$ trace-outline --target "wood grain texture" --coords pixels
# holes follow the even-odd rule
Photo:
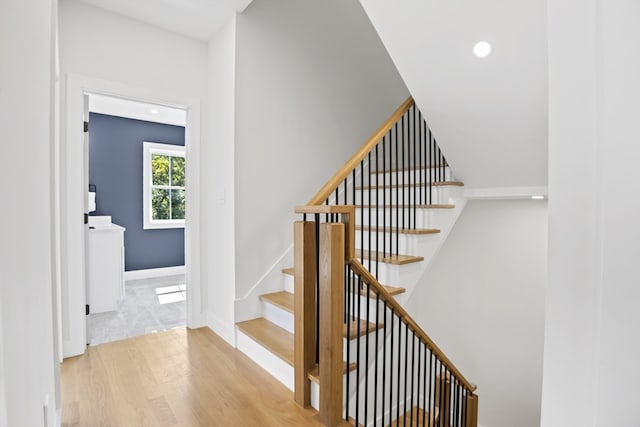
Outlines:
[[[433,415],[419,407],[414,407],[402,415],[388,426],[393,427],[405,426],[416,427],[425,425],[434,427],[438,425],[438,419],[439,409],[436,407]]]
[[[294,313],[294,294],[284,291],[280,291],[272,293],[260,295],[260,300],[269,303],[278,307],[290,313]]]
[[[189,330],[180,328],[88,348],[84,355],[66,359],[61,366],[62,426],[102,427],[173,426],[191,427],[206,426],[321,426],[315,411],[301,408],[293,400],[293,394],[283,385],[274,379],[261,368],[208,329]]]
[[[378,253],[371,251],[366,250],[362,252],[361,250],[355,250],[355,258],[370,259],[379,261],[387,264],[398,265],[403,265],[418,262],[424,261],[424,258],[420,256],[404,255],[391,255],[383,256],[382,253]]]
[[[320,420],[324,425],[332,427],[341,424],[343,401],[343,344],[344,286],[345,228],[344,224],[324,223],[320,225],[319,293],[320,318],[319,361],[320,380],[322,384],[320,391]]]
[[[264,318],[259,318],[237,323],[237,328],[255,340],[291,366],[294,366],[294,335],[282,328]]]
[[[315,291],[316,273],[315,256],[316,246],[315,223],[298,221],[294,225],[294,262],[295,266],[294,285],[294,389],[295,401],[302,407],[310,406],[311,393],[309,379],[307,375],[315,365],[316,343],[316,320]]]
[[[318,371],[318,367],[316,364],[316,366],[313,370],[309,372],[308,376],[310,380],[318,384],[320,384],[320,376]],[[353,362],[349,364],[349,371],[351,372],[356,370],[357,368],[357,364]],[[343,374],[345,374],[347,369],[346,362],[344,362],[343,365]]]
[[[476,394],[472,394],[466,397],[467,403],[467,412],[466,427],[478,427],[478,397]]]
[[[337,187],[358,165],[365,157],[378,143],[389,130],[404,114],[410,107],[414,105],[413,97],[409,97],[380,127],[359,149],[342,167],[318,192],[306,205],[320,205],[326,200]]]
[[[288,267],[290,268],[286,268],[282,269],[282,273],[285,274],[292,276],[296,275],[295,274],[295,270],[294,267]]]

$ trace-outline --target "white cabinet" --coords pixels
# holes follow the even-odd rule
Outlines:
[[[88,261],[87,278],[88,282],[87,291],[87,300],[90,306],[91,313],[97,313],[116,310],[118,301],[124,296],[124,234],[125,228],[114,224],[90,227],[87,242],[88,246],[87,257]]]

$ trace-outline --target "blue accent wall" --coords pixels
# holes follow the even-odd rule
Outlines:
[[[90,215],[111,215],[112,222],[127,228],[124,234],[125,246],[125,271],[184,265],[184,228],[164,229],[143,229],[143,181],[143,141],[185,146],[185,128],[181,127],[94,113],[90,113],[89,126],[89,183],[96,186],[96,211]]]

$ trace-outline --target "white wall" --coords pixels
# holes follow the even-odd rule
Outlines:
[[[546,6],[544,1],[534,0],[505,1],[501,0],[467,1],[395,0],[360,0],[366,10],[417,103],[427,120],[457,177],[465,182],[467,188],[519,187],[545,186],[547,178],[547,81]],[[473,45],[480,40],[489,41],[493,47],[492,55],[482,60],[472,54]]]
[[[231,343],[234,342],[234,302],[235,297],[234,218],[234,167],[235,71],[236,19],[234,16],[212,39],[208,46],[208,75],[207,106],[204,113],[204,120],[206,132],[202,148],[203,162],[202,204],[207,220],[203,222],[202,256],[203,273],[202,280],[207,286],[203,301],[208,303],[208,325],[217,333]]]
[[[161,99],[178,106],[197,105],[204,96],[206,85],[207,48],[205,43],[182,36],[75,1],[61,0],[59,13],[60,31],[60,56],[62,107],[61,122],[66,125],[66,111],[75,108],[78,99],[65,100],[69,75],[78,76],[69,87],[83,84],[85,78],[100,82],[104,86],[125,88],[129,92],[153,94],[151,99]],[[80,175],[74,165],[79,161],[71,161],[79,155],[76,151],[76,128],[61,127],[61,153],[62,163],[61,172],[61,217],[64,221],[61,238],[63,263],[62,271],[63,337],[68,348],[78,341],[75,337],[83,334],[73,329],[81,322],[69,320],[69,307],[82,304],[74,303],[75,288],[73,284],[84,283],[81,266],[84,253],[82,224],[75,220],[81,208],[73,186]],[[188,198],[188,209],[195,225],[186,231],[186,249],[187,259],[192,260],[195,267],[200,252],[190,246],[199,246],[200,233],[198,229],[200,209],[198,200]],[[200,271],[188,270],[188,280],[193,297],[200,292]],[[201,324],[200,307],[193,307],[189,312],[189,324]],[[200,125],[195,130],[190,123],[187,129],[189,141],[199,141]],[[188,144],[187,155],[199,160],[198,144]],[[187,114],[200,117],[196,107]],[[80,352],[74,346],[74,351],[65,351],[66,356]],[[67,141],[74,141],[73,146],[67,147]],[[188,117],[188,122],[192,123],[193,117]]]
[[[409,95],[404,85],[357,0],[298,1],[294,0],[255,0],[237,20],[235,184],[236,296],[242,298],[274,262],[292,244],[293,208],[307,202],[356,150]]]
[[[5,392],[0,408],[6,407],[6,414],[0,413],[0,424],[11,426],[42,426],[44,422],[43,405],[49,398],[48,425],[54,426],[56,395],[54,373],[57,368],[54,363],[51,263],[50,182],[50,151],[52,140],[51,123],[53,119],[50,109],[53,86],[52,75],[53,66],[51,53],[53,0],[38,0],[27,3],[19,0],[7,0],[0,3],[0,54],[2,65],[0,69],[0,128],[3,132],[2,146],[5,151],[2,173],[19,181],[19,185],[8,185],[4,190],[0,221],[5,225],[0,232],[0,270],[2,274],[0,285],[1,338],[0,357]]]
[[[637,408],[637,385],[640,380],[640,342],[636,339],[640,320],[640,289],[637,285],[640,274],[637,245],[640,240],[640,227],[637,218],[640,207],[640,169],[636,166],[640,153],[636,125],[640,112],[640,59],[636,53],[640,38],[640,4],[629,0],[559,1],[548,1],[549,31],[549,225],[549,280],[547,296],[542,414],[541,426],[640,426],[640,413]]]
[[[547,259],[547,201],[523,200],[472,201],[468,203],[427,273],[422,277],[408,303],[407,310],[472,383],[478,384],[479,406],[479,423],[486,427],[533,427],[539,425],[542,375],[544,316],[544,300]]]

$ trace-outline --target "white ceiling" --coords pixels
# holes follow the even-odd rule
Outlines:
[[[454,172],[469,187],[479,188],[544,186],[547,182],[547,73],[546,2],[538,0],[455,0],[451,1],[429,0],[360,0],[363,5],[410,91],[428,121]],[[482,59],[475,58],[472,51],[474,44],[483,39],[493,45],[492,55]]]
[[[181,109],[161,105],[151,104],[109,96],[89,94],[89,111],[91,112],[134,119],[186,127],[186,111]]]
[[[253,0],[79,0],[85,3],[116,13],[153,25],[200,40],[208,41],[223,24],[235,13],[241,13]]]

